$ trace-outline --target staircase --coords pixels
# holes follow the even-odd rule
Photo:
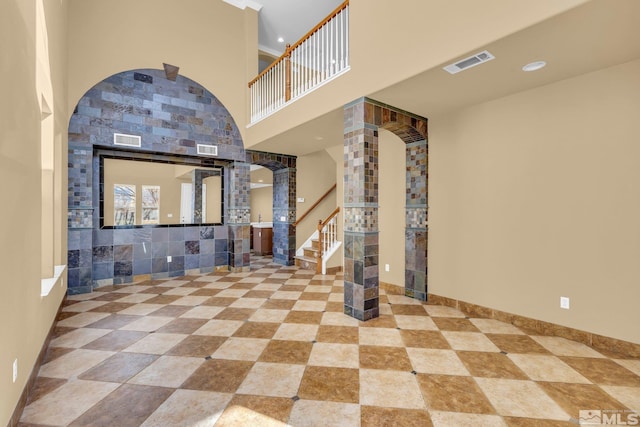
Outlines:
[[[296,252],[295,261],[295,265],[301,268],[315,271],[318,274],[326,274],[326,264],[329,259],[336,251],[340,246],[342,242],[337,241],[337,215],[341,209],[338,206],[327,219],[319,221],[317,229]]]

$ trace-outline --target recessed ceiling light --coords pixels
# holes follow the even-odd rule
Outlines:
[[[261,183],[264,181],[261,179],[259,179],[258,182]]]
[[[280,43],[283,43],[284,42],[284,38],[283,37],[280,37],[276,40]]]
[[[546,66],[546,62],[544,61],[536,61],[528,64],[522,67],[522,70],[526,72],[530,72],[539,70]]]
[[[321,136],[318,136],[314,137],[314,139],[319,141],[325,139]]]

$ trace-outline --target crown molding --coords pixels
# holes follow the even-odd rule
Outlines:
[[[259,12],[261,10],[262,6],[261,4],[255,1],[251,0],[222,0],[225,2],[243,10],[247,8],[248,7]]]

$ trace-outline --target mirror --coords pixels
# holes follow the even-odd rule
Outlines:
[[[102,226],[176,225],[181,224],[221,224],[223,208],[223,167],[206,167],[198,165],[161,162],[144,159],[133,159],[109,158],[103,155],[101,177],[102,189],[101,208]]]

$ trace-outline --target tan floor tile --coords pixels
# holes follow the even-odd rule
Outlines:
[[[572,418],[579,419],[579,411],[583,410],[598,409],[617,410],[626,409],[622,404],[605,393],[602,389],[595,385],[591,384],[575,384],[544,382],[537,383],[543,391],[564,409]]]
[[[98,364],[114,354],[114,352],[94,350],[77,349],[58,358],[46,364],[41,367],[38,376],[67,379],[77,376]]]
[[[414,374],[396,371],[360,369],[360,404],[365,405],[397,408],[416,409],[426,409],[422,395]]]
[[[310,284],[304,289],[304,293],[321,293],[328,294],[332,292],[332,290],[333,286],[329,284],[325,285],[320,285]],[[331,281],[326,281],[323,283],[334,283]]]
[[[237,301],[237,298],[224,297],[220,297],[216,295],[217,296],[210,297],[199,305],[204,306],[214,306],[227,307]]]
[[[637,375],[640,376],[640,360],[630,360],[616,359],[615,362],[621,365],[627,369],[633,372]]]
[[[186,296],[194,293],[197,289],[198,288],[181,287],[177,287],[175,288],[171,288],[165,292],[163,293],[166,295],[171,295]]]
[[[359,373],[358,369],[339,368],[319,366],[308,366],[305,371],[297,394],[301,399],[310,400],[318,400],[351,403],[359,403]]]
[[[130,427],[138,426],[152,413],[172,394],[173,390],[166,388],[127,384],[123,384],[117,389],[78,418],[69,426],[75,427],[88,425]]]
[[[232,335],[235,331],[241,327],[244,323],[243,321],[231,320],[220,320],[214,319],[209,321],[200,328],[192,333],[195,335],[200,335],[223,336],[228,337]]]
[[[247,394],[277,397],[292,397],[296,395],[305,369],[304,365],[272,363],[256,362],[236,392],[240,394]]]
[[[248,291],[247,289],[235,289],[229,288],[223,290],[216,295],[217,297],[232,298],[239,298],[245,295]]]
[[[68,295],[64,298],[69,301],[82,301],[94,299],[100,296],[106,295],[106,294],[110,293],[108,292],[97,290],[90,293],[72,295]],[[101,289],[103,288],[99,288],[97,289]]]
[[[203,364],[205,360],[200,358],[173,356],[162,356],[155,361],[128,381],[128,383],[154,386],[175,388],[178,387],[188,379],[199,366]]]
[[[201,357],[203,358],[209,356],[214,353],[227,338],[225,337],[198,335],[190,335],[166,352],[164,355],[192,357]]]
[[[522,331],[516,327],[512,325],[498,320],[492,319],[473,318],[469,319],[478,329],[484,333],[500,334],[504,334],[525,335]]]
[[[424,308],[425,307],[421,305],[401,304],[391,304],[391,309],[394,315],[405,315],[424,316],[428,316]]]
[[[106,335],[113,330],[107,329],[79,328],[81,329],[76,329],[70,332],[52,340],[50,345],[56,347],[75,348],[80,348]]]
[[[265,322],[280,323],[284,321],[289,312],[288,310],[266,309],[259,309],[247,320],[254,322]]]
[[[247,361],[225,360],[212,359],[206,360],[200,366],[181,386],[182,389],[187,389],[209,391],[213,391],[225,393],[235,393],[237,389],[244,380],[254,363]]]
[[[273,295],[274,291],[262,290],[250,290],[248,293],[243,296],[243,299],[253,298],[256,299],[262,299],[263,303]]]
[[[117,288],[112,292],[119,293],[123,293],[128,294],[142,292],[147,290],[152,287],[151,286],[147,286],[131,284],[126,284],[122,285],[118,285]]]
[[[356,427],[360,427],[360,409],[359,405],[351,403],[327,402],[307,400],[299,400],[294,404],[288,424],[297,427],[325,426]]]
[[[215,319],[222,320],[233,320],[242,321],[247,320],[255,313],[256,309],[242,308],[236,308],[228,307],[216,315]]]
[[[146,419],[142,425],[144,427],[163,427],[167,426],[178,427],[208,427],[214,425],[233,396],[230,394],[205,391],[189,390],[176,390],[168,399],[164,401],[157,410]]]
[[[516,417],[503,417],[504,421],[506,422],[509,427],[575,427],[576,423],[572,421],[566,421],[543,419],[528,418]]]
[[[182,318],[210,319],[212,319],[224,309],[224,307],[212,306],[199,306],[191,308],[186,312],[178,317]]]
[[[193,290],[193,292],[189,295],[196,296],[205,296],[209,297],[217,295],[220,291],[220,289],[213,289],[204,287],[207,285],[203,285],[201,288]]]
[[[448,331],[471,332],[481,332],[469,319],[455,318],[438,317],[434,317],[433,320],[434,322],[441,331]]]
[[[456,353],[473,377],[505,378],[526,380],[530,378],[505,355],[500,353],[484,352],[477,352],[459,351]]]
[[[526,353],[541,354],[551,354],[548,350],[526,335],[500,334],[489,334],[485,334],[499,349],[508,353],[521,353],[528,354]]]
[[[568,382],[577,383],[590,384],[589,380],[577,372],[564,362],[557,357],[552,355],[511,354],[507,356],[523,371],[534,381]]]
[[[329,296],[328,301],[335,302],[344,302],[344,295],[342,292],[338,293],[331,292]]]
[[[428,411],[423,410],[416,410],[392,408],[386,408],[370,406],[361,406],[361,425],[368,427],[433,427]]]
[[[423,305],[421,301],[416,299],[410,298],[403,295],[396,295],[388,294],[387,298],[389,302],[390,303],[394,305],[410,305],[421,306]]]
[[[119,330],[131,330],[136,331],[151,332],[155,331],[170,322],[171,322],[172,318],[168,317],[145,316],[139,319],[129,323],[121,328]]]
[[[297,292],[289,291],[277,290],[271,297],[271,299],[277,299],[292,300],[296,301],[300,298],[301,292]]]
[[[466,317],[464,313],[457,309],[449,307],[436,305],[425,305],[424,307],[427,313],[432,317],[443,317],[462,318]]]
[[[395,318],[397,326],[402,329],[417,330],[428,330],[437,331],[438,329],[433,319],[427,316],[418,316],[400,315],[396,315]]]
[[[539,418],[543,418],[557,420],[569,420],[569,415],[554,401],[534,382],[517,380],[486,378],[476,378],[476,381],[499,414],[505,416]]]
[[[583,344],[560,337],[542,336],[532,336],[531,338],[540,344],[552,353],[558,356],[592,357],[595,358],[603,358],[604,356],[593,349]]]
[[[239,360],[256,361],[262,352],[266,347],[269,341],[268,339],[244,338],[237,338],[231,337],[226,340],[212,355],[211,357],[216,359]]]
[[[21,417],[20,422],[47,425],[67,425],[94,405],[102,400],[110,393],[120,386],[120,384],[114,383],[75,380],[67,383],[39,399],[25,408]],[[64,407],[64,411],[59,409]]]
[[[68,327],[81,328],[98,321],[110,315],[109,313],[83,312],[73,315],[73,316],[57,322],[57,326]]]
[[[361,368],[370,369],[380,369],[395,370],[409,372],[412,370],[412,365],[405,348],[397,347],[373,346],[360,345],[359,348],[359,360]]]
[[[427,403],[427,407],[431,410],[451,412],[459,412],[485,414],[495,414],[495,410],[472,377],[445,375],[418,374],[417,379],[423,394]]]
[[[359,344],[359,329],[356,327],[325,325],[320,325],[316,339],[319,342],[347,344]]]
[[[255,298],[243,297],[234,302],[228,307],[235,308],[243,308],[258,309],[266,302],[266,298]]]
[[[125,349],[123,351],[136,353],[155,354],[162,355],[188,336],[185,334],[155,333],[148,335]]]
[[[117,314],[112,314],[96,322],[90,324],[86,326],[86,328],[107,329],[119,329],[125,326],[133,321],[137,320],[141,318],[141,316],[127,315],[116,313]]]
[[[165,304],[151,304],[146,302],[144,303],[139,303],[118,313],[120,314],[145,316],[163,307]]]
[[[500,352],[500,351],[483,333],[448,331],[443,331],[442,333],[453,349],[458,350],[477,351]]]
[[[362,345],[367,345],[388,346],[403,347],[404,343],[399,331],[395,329],[385,328],[359,328],[359,343]]]
[[[296,311],[317,312],[321,312],[325,310],[326,306],[326,301],[308,300],[298,300],[291,309]]]
[[[130,294],[122,297],[117,300],[120,302],[128,303],[132,303],[136,304],[144,302],[154,297],[156,295],[152,294],[144,293],[139,293],[137,294]]]
[[[211,297],[204,296],[195,296],[190,295],[184,296],[179,298],[174,301],[169,303],[171,305],[194,306],[197,306],[203,303]]]
[[[130,353],[117,353],[97,365],[93,368],[86,371],[77,377],[81,379],[86,380],[124,383],[156,360],[159,356],[155,355]]]
[[[451,347],[448,342],[441,333],[437,331],[415,330],[401,330],[400,333],[406,347],[430,348],[435,349],[450,349]]]
[[[406,349],[414,370],[419,373],[458,375],[469,375],[469,373],[457,355],[455,351],[438,349],[414,348],[406,348]]]
[[[30,389],[26,404],[28,405],[47,395],[61,386],[67,383],[67,380],[63,379],[40,377],[36,377],[32,388]]]
[[[359,322],[358,325],[362,328],[382,328],[393,329],[397,328],[397,324],[393,315],[380,315],[379,317],[363,322]]]
[[[163,305],[170,304],[182,298],[183,297],[172,295],[165,295],[161,294],[163,295],[158,295],[146,301],[146,303],[151,304],[159,304]],[[184,305],[186,304],[182,304],[180,305]]]
[[[295,300],[273,299],[273,298],[266,301],[260,309],[270,309],[285,310],[289,311],[292,308],[296,301]]]
[[[93,309],[107,304],[107,302],[105,301],[88,300],[86,301],[78,302],[78,303],[66,306],[61,310],[64,312],[86,312]]]
[[[349,368],[359,368],[359,353],[358,346],[354,344],[341,344],[316,342],[313,346],[309,360],[308,365]]]
[[[245,322],[233,335],[234,337],[255,338],[264,338],[269,339],[273,337],[279,327],[278,323],[256,322]]]
[[[97,312],[116,313],[128,308],[134,305],[133,303],[117,302],[109,302],[108,304],[102,305],[91,310],[93,312]]]
[[[344,311],[344,303],[342,302],[328,301],[325,310],[327,312],[334,312],[343,313]]]
[[[450,412],[430,411],[431,419],[434,427],[486,427],[508,427],[502,418],[502,417],[495,415],[489,415],[473,414]]]
[[[304,311],[291,311],[287,316],[284,321],[286,323],[306,324],[315,325],[319,325],[321,321],[322,317],[324,313],[320,312]]]
[[[191,309],[191,306],[175,305],[167,305],[149,314],[150,316],[161,317],[166,317],[177,318]]]
[[[270,291],[274,292],[278,290],[283,285],[280,283],[265,283],[264,280],[261,284],[257,285],[253,288],[253,290],[260,291]]]
[[[356,327],[359,325],[359,321],[356,319],[341,312],[338,313],[334,312],[327,312],[322,314],[322,318],[320,324],[322,325],[345,326]]]
[[[563,357],[562,360],[588,379],[594,383],[601,385],[610,385],[623,386],[640,387],[640,376],[638,376],[624,367],[609,359],[604,359],[584,357]]]
[[[599,386],[611,396],[626,406],[627,408],[636,410],[640,414],[640,387],[616,386]]]
[[[315,340],[316,338],[319,326],[317,325],[300,324],[282,323],[280,326],[275,334],[274,333],[273,339],[282,340],[311,341]]]
[[[285,423],[289,418],[294,402],[289,398],[283,398],[262,396],[246,395],[235,395],[232,400],[228,403],[227,407],[216,425],[218,427],[252,426],[269,427],[285,427]]]
[[[313,345],[311,342],[271,340],[257,361],[264,362],[278,363],[299,364],[306,365],[309,359]]]
[[[205,324],[208,320],[200,319],[189,319],[182,318],[178,319],[175,319],[165,325],[157,330],[158,333],[169,333],[190,334],[197,330]]]
[[[307,286],[309,284],[310,280],[308,279],[301,279],[289,278],[291,279],[287,279],[284,284],[287,285],[303,285]],[[296,273],[299,274],[299,273],[300,272]]]

